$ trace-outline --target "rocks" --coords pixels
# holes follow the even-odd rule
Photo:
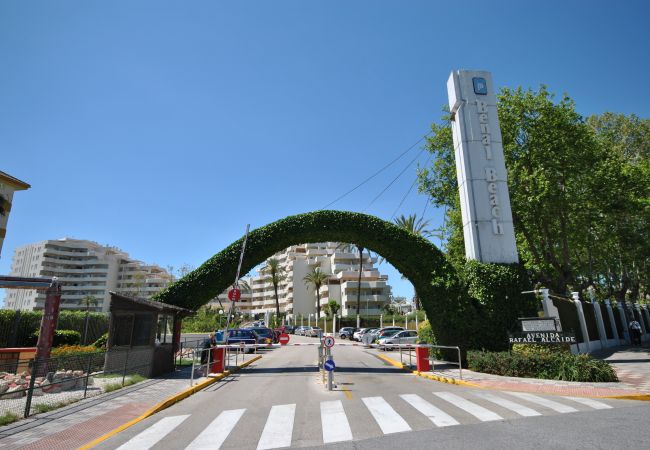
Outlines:
[[[52,394],[75,389],[85,389],[86,383],[93,385],[95,380],[86,374],[83,370],[58,370],[55,372],[49,372],[45,377],[41,376],[35,377],[33,386],[34,390],[33,395],[40,396],[47,394]],[[32,375],[25,371],[18,374],[11,374],[4,372],[0,372],[0,399],[18,398],[23,396],[29,388],[32,381]]]
[[[9,383],[5,381],[0,381],[0,394],[2,394],[6,392],[9,388]]]
[[[25,395],[25,391],[24,388],[17,386],[13,386],[15,387],[10,387],[6,392],[6,393],[1,396],[0,395],[0,399],[16,399],[21,398]]]

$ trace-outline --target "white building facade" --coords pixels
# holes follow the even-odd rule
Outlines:
[[[62,287],[61,309],[76,310],[85,310],[88,306],[91,311],[108,311],[110,300],[109,290],[129,296],[148,298],[168,286],[173,280],[173,276],[159,266],[153,265],[146,265],[130,258],[128,254],[115,247],[103,246],[93,241],[64,238],[57,240],[49,240],[26,245],[16,249],[13,256],[10,275],[29,277],[57,277]],[[7,289],[7,295],[5,299],[5,309],[24,310],[43,310],[45,295],[43,291]],[[85,299],[90,297],[95,301],[89,306],[85,304]]]
[[[359,287],[359,252],[351,245],[346,248],[334,242],[294,245],[272,256],[279,261],[284,277],[278,287],[280,311],[290,317],[316,315],[316,294],[313,286],[305,283],[303,278],[316,267],[329,276],[327,282],[320,287],[320,296],[321,316],[325,315],[324,308],[332,298],[340,305],[339,316],[357,316],[357,294]],[[359,313],[363,315],[379,315],[384,305],[390,301],[391,290],[387,275],[382,275],[374,266],[377,262],[377,258],[364,251],[362,258],[361,285],[361,307]],[[255,315],[275,312],[275,298],[273,284],[268,280],[267,267],[264,263],[258,270],[258,275],[245,279],[251,290],[243,289],[241,301],[237,302],[237,309],[244,314]],[[220,295],[218,300],[212,302],[213,307],[223,307],[226,311],[230,306],[226,291]]]

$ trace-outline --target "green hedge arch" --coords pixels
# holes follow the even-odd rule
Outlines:
[[[323,210],[286,217],[250,232],[242,265],[241,273],[245,273],[277,252],[296,244],[332,241],[358,244],[383,256],[415,286],[427,313],[433,313],[435,302],[450,298],[447,287],[444,283],[432,284],[432,273],[453,278],[454,270],[440,250],[427,240],[406,231],[391,223],[370,215],[345,211]],[[196,310],[229,287],[233,283],[242,245],[243,238],[236,241],[157,295],[156,299],[163,302]]]

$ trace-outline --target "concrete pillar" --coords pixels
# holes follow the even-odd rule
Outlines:
[[[562,331],[559,312],[555,306],[550,298],[548,289],[539,289],[542,296],[542,304],[544,312],[545,317],[554,318],[556,322],[558,331]]]
[[[380,328],[383,328],[383,314],[380,314]]]
[[[626,344],[631,345],[631,341],[629,333],[629,327],[627,319],[627,314],[626,310],[624,306],[624,302],[618,302],[617,305],[619,311],[619,315],[621,319],[623,330],[624,339]]]
[[[586,324],[584,313],[581,302],[579,299],[579,292],[572,292],[573,301],[576,307],[577,312],[581,330],[585,346],[584,348],[587,353],[590,351],[590,346],[589,344],[590,338]],[[578,343],[578,351],[580,351],[580,346]]]
[[[408,329],[408,315],[406,315],[405,318],[405,327],[403,328]]]
[[[332,331],[333,335],[336,335],[336,316],[334,313],[333,318],[333,329]]]
[[[614,317],[612,308],[609,299],[605,299],[605,303],[612,331],[614,341],[615,341],[616,345],[620,345],[620,339],[618,333],[617,325]]]
[[[588,291],[590,296],[591,303],[594,313],[596,320],[599,337],[601,344],[601,348],[605,348],[607,345],[607,337],[603,320],[602,313],[599,302],[596,301],[594,288],[590,288]]]
[[[395,326],[395,320],[394,315],[392,321],[392,326]]]
[[[356,327],[359,328],[360,328],[360,316],[361,315],[357,314],[357,323]]]

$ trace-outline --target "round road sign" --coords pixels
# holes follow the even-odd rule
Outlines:
[[[324,364],[324,369],[327,371],[333,371],[335,368],[336,367],[334,361],[330,359],[331,360],[327,360]]]
[[[282,333],[279,337],[279,342],[281,345],[285,345],[289,342],[290,338],[290,336],[286,333]]]
[[[237,288],[232,288],[228,293],[228,297],[230,301],[239,301],[241,297],[241,291]]]
[[[323,345],[328,348],[330,348],[334,346],[335,342],[334,338],[330,336],[326,336],[323,340]]]

